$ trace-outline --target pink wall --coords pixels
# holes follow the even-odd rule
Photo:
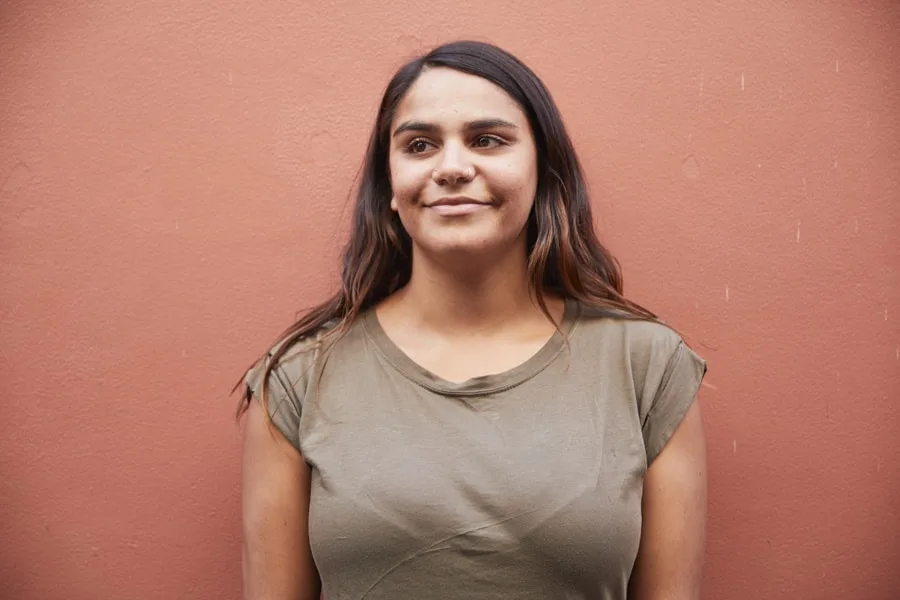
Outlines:
[[[239,436],[227,391],[239,372],[294,315],[331,289],[347,213],[347,197],[382,87],[400,61],[424,47],[456,36],[492,40],[522,56],[545,78],[565,114],[593,185],[604,237],[623,260],[629,291],[691,334],[710,364],[709,388],[702,393],[710,439],[712,486],[706,599],[887,599],[900,597],[900,146],[900,4],[892,2],[803,1],[553,2],[412,1],[377,4],[357,1],[307,2],[5,1],[0,11],[0,349],[4,409],[0,432],[0,597],[21,600],[239,598]]]

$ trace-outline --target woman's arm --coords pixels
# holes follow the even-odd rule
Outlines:
[[[308,516],[310,485],[310,472],[301,455],[274,427],[270,427],[260,402],[252,401],[247,412],[243,453],[242,498],[243,532],[243,575],[245,600],[320,600],[320,582],[310,549],[308,535]]]
[[[649,467],[644,483],[643,520],[640,548],[630,584],[629,600],[699,600],[705,544],[707,497],[706,446],[699,404],[695,402],[665,447]]]

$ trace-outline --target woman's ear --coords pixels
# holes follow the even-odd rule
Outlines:
[[[396,198],[392,196],[390,203],[390,207],[392,211],[397,212],[398,209],[397,206]]]

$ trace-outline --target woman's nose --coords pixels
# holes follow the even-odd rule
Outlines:
[[[469,181],[474,178],[475,172],[474,166],[470,162],[466,160],[464,152],[450,147],[445,147],[440,163],[432,172],[432,177],[434,181],[440,185],[457,185]]]

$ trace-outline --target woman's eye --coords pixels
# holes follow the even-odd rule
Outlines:
[[[430,145],[429,143],[423,140],[414,140],[407,146],[407,150],[411,153],[421,153],[427,151]]]
[[[503,142],[498,138],[494,136],[483,135],[476,138],[474,145],[479,148],[492,148],[501,145]]]

